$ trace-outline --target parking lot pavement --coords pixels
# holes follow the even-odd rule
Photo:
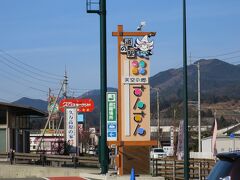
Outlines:
[[[78,177],[74,177],[68,176],[70,177],[50,177],[45,180],[87,180],[84,178]]]
[[[1,180],[46,180],[46,178],[36,178],[32,177],[34,178],[1,178]]]
[[[70,177],[55,177],[43,178],[45,177],[41,178],[4,178],[2,179],[1,177],[1,180],[87,180],[84,178],[78,177],[74,177],[68,176]]]

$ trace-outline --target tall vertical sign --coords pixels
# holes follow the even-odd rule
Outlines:
[[[153,41],[150,41],[148,35],[143,36],[145,37],[135,39],[131,38],[123,38],[120,48],[122,64],[121,63],[122,75],[121,91],[122,93],[122,120],[123,118],[122,125],[122,139],[125,141],[150,141],[150,86],[149,88],[150,55],[152,55],[151,51],[153,48]]]
[[[77,122],[77,108],[71,107],[73,108],[65,108],[65,118],[66,124],[65,122],[66,130],[66,137],[65,135],[66,141],[68,144],[69,145],[73,147],[77,147],[78,145],[78,136],[77,129],[78,131]]]
[[[157,145],[157,141],[151,140],[150,137],[150,91],[149,81],[150,69],[150,56],[152,55],[153,43],[151,39],[157,33],[153,32],[143,32],[139,31],[135,32],[125,32],[122,25],[118,25],[117,32],[113,32],[112,35],[118,37],[118,104],[117,108],[118,112],[117,128],[118,136],[116,142],[109,142],[109,144],[117,144],[117,152],[116,160],[119,174],[121,175],[130,173],[133,166],[136,172],[142,174],[149,173],[149,148],[152,146]]]
[[[117,93],[115,92],[107,92],[107,141],[116,141],[117,139]]]

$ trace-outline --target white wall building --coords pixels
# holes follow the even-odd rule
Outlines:
[[[231,138],[228,136],[224,136],[222,135],[217,137],[216,142],[217,153],[226,152],[237,150],[240,150],[240,137],[238,136],[233,137],[235,138]],[[202,152],[211,152],[212,137],[202,138]]]

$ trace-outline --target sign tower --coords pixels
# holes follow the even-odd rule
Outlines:
[[[149,84],[150,66],[150,56],[152,55],[153,43],[150,39],[157,33],[153,32],[123,32],[123,25],[118,25],[118,31],[111,34],[118,37],[118,100],[117,141],[108,141],[108,144],[115,144],[117,147],[117,156],[116,160],[120,175],[131,173],[131,168],[135,169],[136,173],[145,174],[149,174],[149,148],[154,145],[157,145],[157,141],[151,141],[150,136],[150,88]]]

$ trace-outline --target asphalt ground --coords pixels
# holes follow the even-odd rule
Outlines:
[[[85,178],[77,177],[50,177],[48,178],[2,178],[4,179],[0,178],[2,180],[86,180]]]

